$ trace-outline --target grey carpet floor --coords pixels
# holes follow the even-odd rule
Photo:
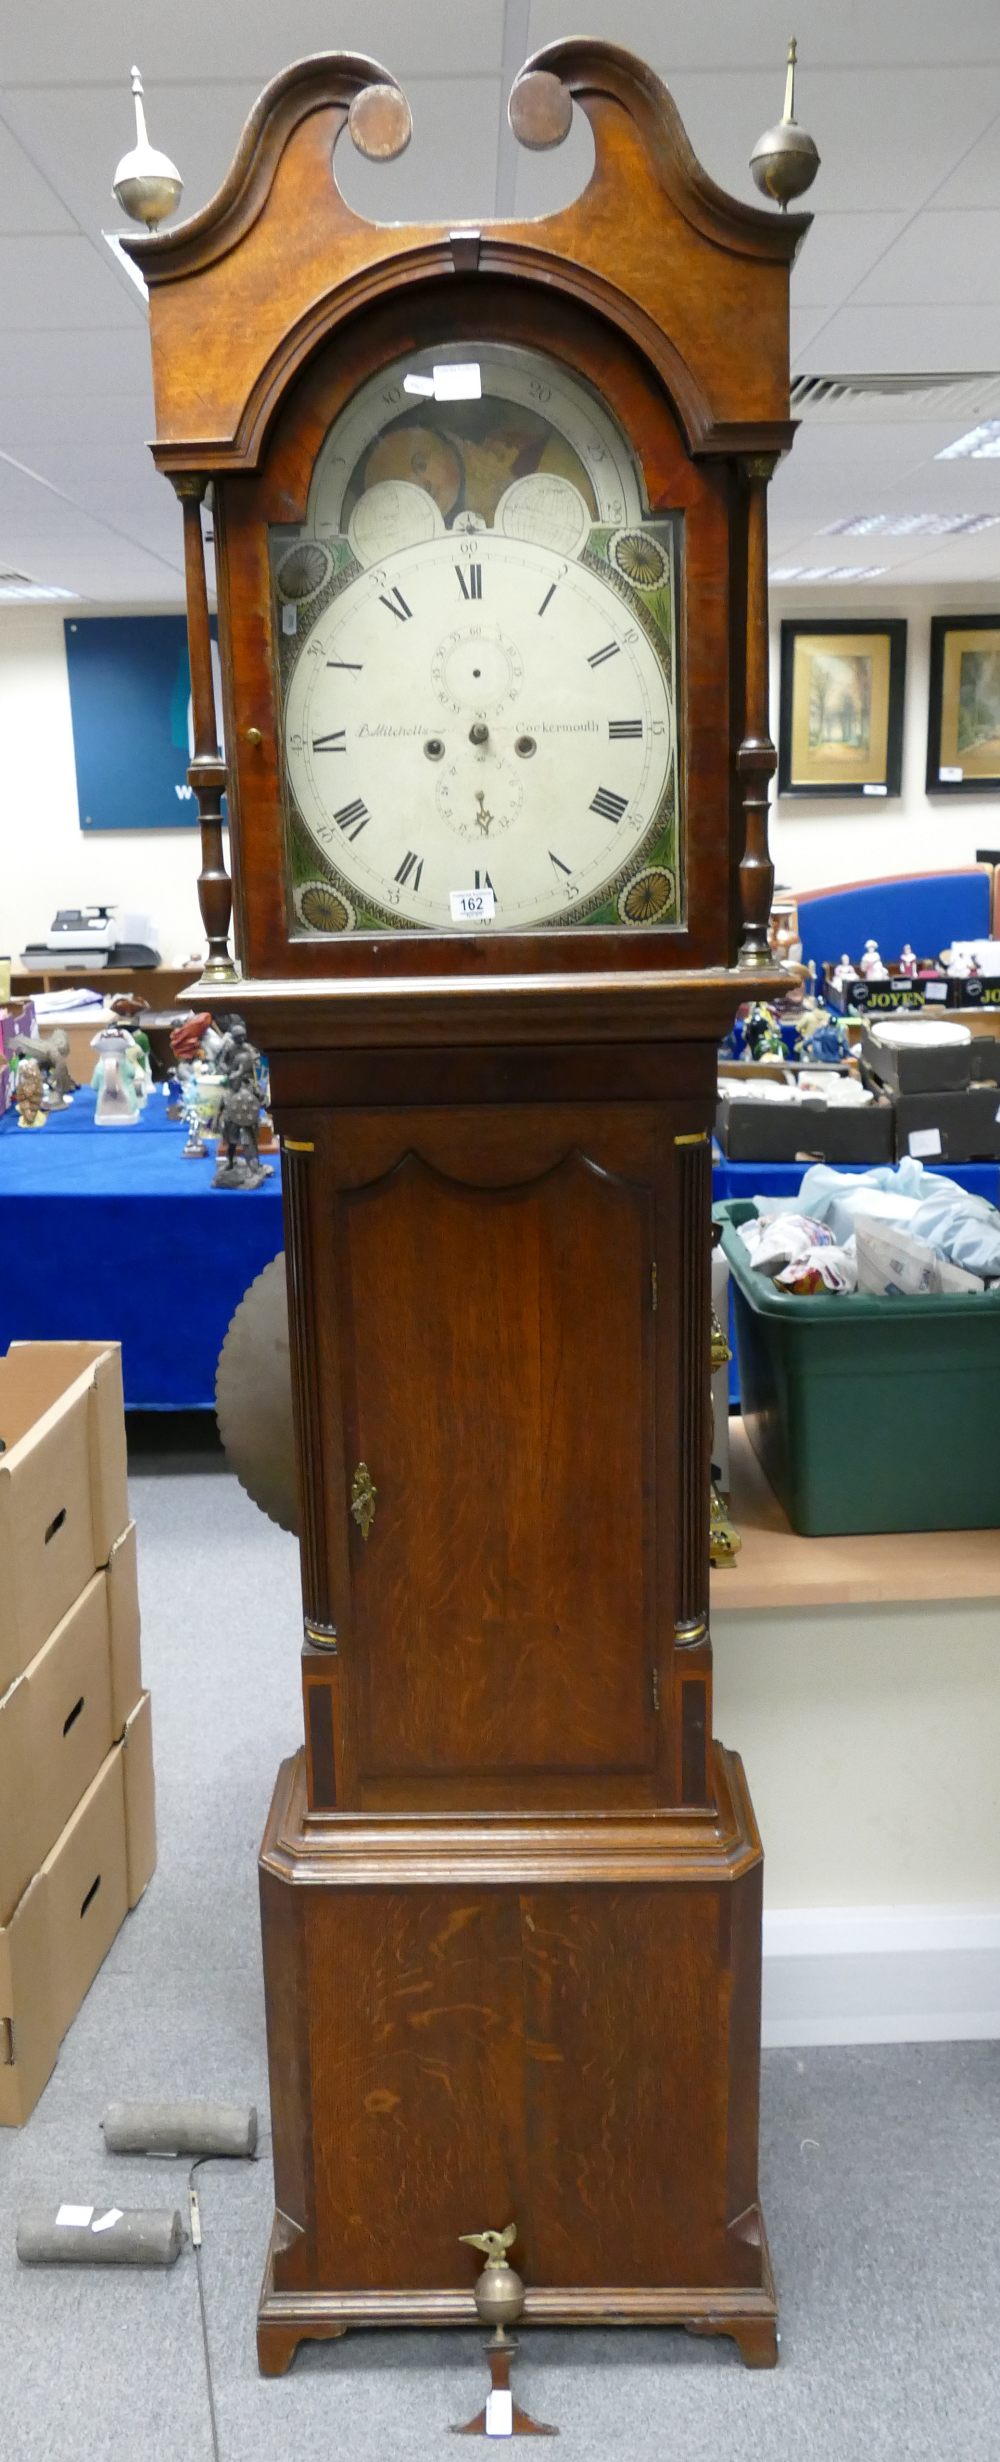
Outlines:
[[[15,2212],[27,2198],[183,2203],[186,2173],[158,2162],[111,2163],[96,2128],[107,2099],[199,2095],[267,2101],[254,1862],[278,1759],[300,1738],[295,1547],[257,1514],[211,1451],[167,1426],[133,1453],[144,1627],[144,1670],[154,1701],[161,1862],[145,1899],[123,1929],[64,2046],[52,2081],[26,2128],[0,2134],[0,2454],[5,2462],[212,2462],[195,2270],[189,2251],[167,2275],[19,2270],[12,2252]],[[996,2359],[1000,2286],[1000,2059],[992,2045],[962,2044],[770,2053],[764,2062],[762,2184],[782,2304],[782,2362],[775,2374],[745,2372],[729,2343],[696,2342],[677,2332],[525,2332],[518,2367],[521,2398],[537,2417],[558,2425],[566,2462],[966,2462],[1000,2462],[1000,2381]],[[255,2373],[254,2310],[271,2209],[267,2145],[261,2162],[202,2172],[205,2283],[222,2462],[294,2456],[296,2462],[455,2462],[448,2424],[468,2417],[483,2397],[478,2335],[358,2334],[337,2345],[303,2348],[289,2377],[267,2384]]]

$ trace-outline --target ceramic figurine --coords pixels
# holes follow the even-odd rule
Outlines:
[[[179,1122],[184,1116],[183,1085],[179,1075],[171,1071],[164,1081],[162,1090],[166,1103],[166,1118]]]
[[[842,989],[847,983],[858,980],[858,972],[847,953],[843,953],[833,971],[831,981],[833,988]]]
[[[804,1039],[802,1057],[811,1062],[837,1064],[849,1054],[850,1040],[847,1027],[843,1018],[830,1015]]]
[[[918,968],[918,961],[911,946],[908,941],[904,946],[898,962],[898,972],[900,976],[911,980],[917,978]]]
[[[96,1095],[95,1126],[134,1125],[138,1119],[141,1101],[133,1037],[120,1024],[101,1028],[90,1046],[98,1052],[98,1058],[92,1081]]]
[[[746,1022],[746,1048],[752,1060],[760,1061],[771,1056],[782,1060],[785,1056],[785,1048],[777,1018],[773,1009],[765,1003],[755,1003]]]
[[[204,1131],[204,1123],[196,1103],[192,1102],[183,1114],[187,1125],[188,1135],[182,1151],[182,1159],[205,1159],[209,1153]]]
[[[42,1071],[37,1061],[30,1057],[23,1057],[18,1064],[14,1086],[14,1099],[19,1115],[19,1127],[29,1129],[44,1126],[48,1115],[44,1105]]]
[[[865,948],[859,963],[859,971],[866,980],[882,980],[887,978],[887,969],[882,960],[876,939],[870,938],[865,941]]]
[[[70,1104],[78,1086],[68,1067],[69,1038],[64,1029],[55,1028],[47,1034],[38,1036],[16,1035],[12,1047],[16,1060],[29,1059],[35,1062],[42,1072],[44,1081],[43,1104],[46,1110],[58,1109]]]

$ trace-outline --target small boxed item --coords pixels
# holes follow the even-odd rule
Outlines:
[[[944,1020],[926,1021],[903,1019],[894,1024],[864,1024],[861,1036],[861,1060],[866,1079],[896,1093],[964,1090],[970,1083],[972,1035],[968,1028]]]
[[[932,1167],[938,1162],[1000,1159],[1000,1100],[996,1086],[976,1085],[961,1091],[896,1095],[894,1103],[896,1160],[910,1156]]]
[[[98,1568],[108,1564],[114,1544],[129,1523],[120,1346],[94,1342],[14,1344],[0,1363],[0,1565],[3,1569],[3,1616],[0,1620],[0,1694],[24,1670]]]
[[[973,1084],[986,1083],[1000,1086],[1000,1038],[976,1034],[970,1037],[970,1079]]]
[[[141,1694],[135,1536],[134,1523],[115,1544],[108,1567],[97,1572],[38,1653],[0,1700],[0,1924],[5,1923],[115,1743],[120,1739]]]
[[[137,1904],[155,1867],[155,1816],[149,1695],[143,1693],[127,1724],[122,1740],[114,1746],[0,1934],[0,2126],[18,2126],[28,2118],[51,2075],[62,2042],[129,1909]]]
[[[715,1134],[722,1151],[730,1160],[783,1161],[805,1156],[832,1162],[888,1163],[893,1158],[893,1120],[891,1103],[877,1100],[856,1107],[807,1099],[778,1103],[722,1095],[716,1108]]]

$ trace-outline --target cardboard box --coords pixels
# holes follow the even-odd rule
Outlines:
[[[1000,1098],[996,1086],[976,1085],[964,1091],[897,1095],[894,1101],[897,1161],[911,1154],[933,1171],[942,1162],[1000,1158]]]
[[[896,1048],[878,1041],[864,1024],[861,1035],[861,1059],[866,1081],[875,1080],[882,1087],[900,1093],[936,1092],[946,1090],[963,1090],[970,1084],[972,1043],[956,1041]]]
[[[718,1101],[714,1131],[723,1153],[729,1160],[788,1161],[804,1157],[832,1162],[891,1162],[893,1154],[893,1113],[888,1100],[857,1107],[809,1101],[784,1104],[723,1097]]]
[[[123,1739],[114,1746],[0,1934],[0,2125],[17,2126],[28,2118],[51,2075],[62,2042],[128,1910],[136,1905],[155,1867],[155,1819],[149,1695],[144,1693],[127,1723]]]
[[[1000,1085],[1000,1040],[993,1036],[974,1033],[970,1047],[970,1075],[972,1083],[991,1083]]]
[[[852,1008],[859,1012],[891,1013],[900,1010],[921,1010],[926,1005],[947,1005],[950,986],[943,974],[913,978],[894,974],[891,969],[887,977],[849,979],[845,987],[833,983],[834,965],[828,961],[824,966],[822,997],[834,1009],[845,1014]]]
[[[129,1520],[120,1346],[101,1343],[14,1344],[0,1363],[0,1562],[4,1572],[0,1607],[0,1694],[23,1671],[98,1569],[106,1565]]]
[[[958,1009],[1000,1010],[1000,976],[979,976],[966,978],[949,978],[947,990],[949,1008]]]
[[[139,1614],[134,1524],[114,1546],[108,1567],[97,1572],[43,1647],[0,1700],[0,1924],[6,1922],[116,1741],[120,1739],[140,1696]]]

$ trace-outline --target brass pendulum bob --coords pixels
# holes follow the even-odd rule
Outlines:
[[[478,2316],[495,2329],[484,2347],[490,2369],[491,2389],[484,2408],[469,2422],[453,2428],[452,2432],[500,2437],[521,2434],[558,2434],[558,2429],[536,2422],[515,2403],[510,2389],[510,2369],[518,2347],[506,2329],[522,2315],[526,2290],[522,2279],[510,2265],[506,2252],[516,2239],[516,2224],[512,2223],[503,2230],[460,2235],[462,2242],[484,2253],[487,2261],[472,2290]]]

